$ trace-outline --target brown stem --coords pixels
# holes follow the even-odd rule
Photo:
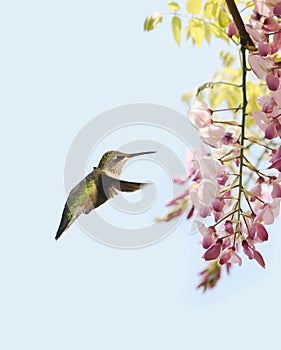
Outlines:
[[[256,48],[251,38],[245,28],[244,24],[234,0],[226,0],[227,5],[230,12],[232,16],[239,33],[240,37],[240,42],[242,46],[246,48],[250,51],[254,51],[257,49]]]

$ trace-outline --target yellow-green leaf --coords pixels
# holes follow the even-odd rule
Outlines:
[[[186,8],[189,13],[192,14],[199,14],[201,10],[202,6],[202,0],[187,0],[186,4]]]
[[[228,27],[229,24],[231,20],[230,19],[227,15],[226,12],[221,9],[220,8],[219,13],[218,20],[219,26],[223,28]]]
[[[205,29],[205,37],[206,41],[210,44],[211,39],[211,35],[210,24],[209,23],[205,23],[204,27]]]
[[[162,13],[158,12],[150,15],[145,19],[144,26],[144,31],[150,31],[152,30],[159,25],[162,21],[163,20]]]
[[[181,26],[182,28],[181,19],[179,17],[175,16],[172,19],[172,28],[174,39],[178,45],[180,45],[181,37]]]
[[[229,43],[229,38],[227,34],[224,29],[221,28],[217,26],[211,25],[210,28],[211,31],[214,36],[222,39],[228,43]]]
[[[234,64],[235,60],[235,59],[231,53],[227,51],[225,51],[223,50],[219,52],[218,57],[222,60],[224,68],[225,67],[230,67]]]
[[[187,104],[188,105],[189,105],[191,101],[195,94],[194,91],[188,91],[184,93],[183,93],[181,97],[181,101]]]
[[[191,36],[193,40],[193,42],[198,48],[200,47],[205,36],[205,27],[203,22],[197,19],[191,19],[188,26],[185,30],[187,31],[187,40]]]
[[[238,104],[237,105],[237,100],[234,98],[236,97],[231,94],[233,93],[228,93],[226,96],[226,98],[228,105],[229,108],[236,108]]]
[[[215,18],[213,16],[212,8],[213,10],[213,4],[210,2],[206,2],[205,6],[204,7],[204,16],[209,19]]]
[[[248,1],[244,3],[244,5],[245,7],[253,9],[254,8],[254,4],[253,1]]]
[[[180,6],[177,2],[173,2],[171,0],[168,4],[169,9],[172,11],[179,11],[181,7]]]
[[[218,14],[219,7],[218,3],[212,0],[207,0],[204,7],[204,16],[209,19],[217,18]]]
[[[227,92],[224,90],[223,90],[218,93],[218,91],[210,91],[209,97],[210,99],[210,103],[212,107],[212,108],[216,108],[225,100],[227,96]]]

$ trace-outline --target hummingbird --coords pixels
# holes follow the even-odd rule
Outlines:
[[[155,153],[155,151],[151,151],[128,154],[113,150],[105,153],[102,157],[97,167],[94,167],[91,173],[90,173],[73,188],[69,194],[63,210],[62,217],[55,237],[56,241],[63,233],[82,213],[87,214],[104,203],[109,199],[118,194],[117,191],[128,192],[133,192],[142,188],[146,183],[131,182],[120,180],[120,176],[124,165],[126,161],[134,157],[147,154]]]

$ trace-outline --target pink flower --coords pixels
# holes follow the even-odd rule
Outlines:
[[[261,254],[255,248],[250,246],[246,240],[243,240],[242,243],[243,248],[244,252],[249,258],[250,260],[255,259],[264,269],[265,267],[265,263],[263,258]]]
[[[255,6],[254,11],[261,15],[265,17],[272,17],[274,13],[273,14],[274,5],[280,1],[281,0],[254,0],[254,4]]]
[[[184,198],[189,194],[189,190],[187,188],[183,193],[171,200],[166,203],[166,206],[169,206],[177,204],[180,200]]]
[[[228,247],[230,248],[225,249],[222,254],[220,258],[219,263],[222,265],[226,263],[231,259],[234,248],[232,247]]]
[[[225,171],[219,171],[217,174],[217,183],[222,186],[224,186],[225,185],[227,180],[228,180],[228,176]]]
[[[186,175],[186,176],[181,177],[177,176],[173,176],[172,178],[174,183],[177,184],[181,185],[185,183],[186,183],[189,178],[190,177]]]
[[[193,125],[199,130],[199,135],[203,142],[215,148],[220,148],[224,142],[224,144],[229,144],[233,142],[232,133],[226,131],[222,126],[214,125],[212,118],[213,111],[209,108],[208,108],[207,104],[201,101],[196,101],[194,105],[190,109],[188,113],[188,118]]]
[[[263,112],[257,111],[253,111],[253,113],[252,114],[255,120],[255,121],[259,127],[262,131],[265,131],[270,122],[266,116],[267,115]]]
[[[200,283],[197,287],[197,288],[201,288],[202,287],[204,292],[209,288],[214,288],[216,284],[220,278],[221,274],[221,266],[214,261],[211,261],[207,266],[201,273],[200,271],[200,277],[201,275],[202,279]]]
[[[242,264],[242,260],[240,256],[234,251],[233,252],[231,258],[229,261],[231,264],[238,264],[240,267]]]
[[[273,155],[273,156],[270,161],[272,164],[267,168],[270,169],[274,168],[281,172],[281,146],[279,146],[278,150]]]
[[[261,96],[257,98],[257,100],[259,104],[262,108],[262,112],[269,114],[271,114],[272,113],[274,108],[276,105],[276,103],[272,97],[268,96],[264,95],[266,96]]]
[[[279,2],[274,6],[273,11],[274,15],[279,18],[281,18],[281,2]]]
[[[272,163],[277,161],[280,160],[281,160],[281,146],[279,146],[277,151],[276,151],[272,153],[272,157],[270,161],[271,163],[272,161]]]
[[[211,182],[216,183],[218,174],[222,174],[225,175],[225,166],[223,165],[216,159],[210,155],[205,155],[203,156],[198,158],[197,168],[200,169],[201,174],[203,179],[209,179]]]
[[[198,214],[203,218],[205,218],[210,215],[211,209],[210,207],[206,205],[204,201],[202,199],[204,191],[204,184],[201,188],[200,196],[198,193],[198,184],[193,184],[191,188],[190,186],[190,200],[197,210]]]
[[[252,226],[251,230],[250,231],[250,235],[254,240],[256,242],[263,242],[268,240],[268,233],[263,224],[258,223],[258,224]]]
[[[277,159],[276,161],[272,162],[272,164],[267,168],[270,169],[274,168],[277,169],[280,173],[281,171],[281,159]]]
[[[277,198],[281,198],[281,185],[277,183],[275,183],[272,185],[273,189],[272,187],[272,192],[271,194],[273,199]]]
[[[270,73],[266,75],[266,82],[269,89],[269,90],[274,91],[278,90],[279,84],[279,79],[275,74],[271,73]]]
[[[235,252],[235,248],[232,246],[224,250],[219,261],[220,264],[222,265],[226,263],[237,264],[240,266],[242,264],[242,260],[240,256]]]
[[[249,191],[255,196],[250,198],[250,201],[253,202],[256,200],[256,197],[260,197],[262,193],[262,183],[264,182],[263,178],[259,178],[257,182],[256,181],[256,185]]]
[[[231,21],[228,28],[228,35],[231,39],[232,36],[238,35],[238,30],[236,26],[234,21]]]
[[[269,53],[273,54],[277,52],[278,52],[278,51],[280,47],[281,41],[281,37],[280,28],[279,31],[275,33],[274,32],[273,39],[273,40],[271,44],[271,52]]]
[[[207,261],[213,260],[217,259],[220,254],[222,245],[222,240],[220,239],[218,239],[215,244],[211,245],[207,250],[202,257],[204,259]]]
[[[201,101],[197,100],[193,106],[190,109],[188,113],[188,118],[193,125],[198,129],[202,128],[212,123],[212,117],[211,119],[212,114],[212,110],[208,108],[207,104]]]
[[[281,89],[279,89],[275,91],[272,91],[272,95],[273,99],[278,106],[281,106]]]
[[[217,183],[208,179],[203,179],[200,183],[198,187],[198,201],[208,207],[211,206],[212,202],[216,196],[218,191],[218,187]]]
[[[260,23],[258,19],[257,19],[252,16],[250,19],[250,23],[245,25],[245,27],[247,31],[255,42],[266,41],[267,41],[267,36],[262,29],[262,23]]]
[[[258,47],[259,53],[260,55],[265,57],[266,56],[271,53],[271,49],[270,45],[268,41],[259,41],[258,43]]]
[[[215,198],[217,199],[213,200],[212,205],[213,210],[216,212],[221,212],[223,209],[225,204],[224,200],[220,198]]]
[[[265,130],[265,139],[266,137],[269,141],[270,140],[276,137],[277,135],[276,129],[274,124],[272,123],[273,124],[269,124]]]
[[[254,251],[250,246],[246,240],[243,240],[242,243],[243,250],[245,254],[246,255],[250,258],[248,259],[253,259],[254,257]]]
[[[268,240],[268,233],[264,226],[262,224],[258,224],[257,227],[257,236],[260,242],[263,242]]]
[[[266,203],[262,205],[257,214],[254,220],[254,223],[262,223],[266,225],[269,225],[273,223],[274,222],[274,218],[278,216],[279,215],[280,207],[280,198],[276,198],[271,202],[273,203]]]
[[[231,221],[227,220],[226,222],[225,220],[224,227],[226,232],[231,234],[235,234],[234,233],[233,225]]]
[[[225,132],[222,137],[222,139],[221,139],[223,144],[227,145],[232,144],[234,140],[233,135],[233,133],[229,132]]]
[[[280,27],[277,22],[273,17],[267,17],[269,18],[265,18],[262,28],[264,31],[271,32],[278,32],[280,29]]]
[[[186,161],[188,168],[188,174],[189,178],[192,174],[194,174],[196,170],[195,166],[196,158],[196,151],[194,149],[190,148],[188,148],[186,152]]]
[[[257,124],[261,130],[265,132],[265,137],[270,140],[278,136],[281,137],[281,125],[277,117],[267,117],[265,113],[257,111],[254,111],[252,114]]]
[[[215,148],[220,148],[222,145],[222,140],[223,136],[225,133],[225,129],[221,126],[211,124],[207,126],[199,129],[199,131],[200,135],[199,135],[203,142]]]
[[[272,61],[269,60],[258,55],[249,55],[248,60],[249,63],[253,71],[259,79],[265,79],[267,74],[270,72],[274,65]]]
[[[194,206],[193,204],[192,206],[188,213],[186,218],[189,219],[193,216],[195,207]]]
[[[203,218],[205,218],[209,216],[211,212],[211,208],[207,207],[203,205],[201,205],[198,209],[199,216]]]
[[[254,259],[259,263],[261,267],[265,268],[265,263],[263,258],[261,254],[256,250],[254,250]]]
[[[198,222],[198,224],[199,230],[203,237],[202,241],[202,245],[204,249],[207,249],[214,243],[216,236],[217,238],[216,231],[213,226],[208,227],[208,228],[203,225],[203,224]]]
[[[271,164],[268,168],[269,169],[274,169],[272,168],[279,170],[277,171],[281,171],[281,159],[279,159],[277,160]]]

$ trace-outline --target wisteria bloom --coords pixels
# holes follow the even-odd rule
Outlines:
[[[202,249],[202,259],[206,262],[206,266],[200,274],[201,280],[198,287],[204,289],[213,288],[221,277],[222,270],[230,271],[233,266],[242,266],[244,258],[256,262],[257,266],[265,268],[266,264],[261,247],[270,239],[270,227],[279,215],[281,198],[281,56],[281,0],[254,0],[254,9],[245,28],[235,20],[235,16],[229,16],[229,25],[225,32],[235,43],[243,30],[246,37],[250,36],[251,45],[244,45],[241,39],[241,73],[241,78],[245,77],[249,66],[258,84],[263,86],[261,95],[257,99],[258,106],[256,110],[251,110],[250,97],[246,79],[241,79],[243,96],[240,106],[232,108],[234,120],[225,120],[220,117],[216,120],[213,116],[226,109],[213,110],[205,102],[198,100],[191,106],[186,117],[196,129],[202,142],[211,147],[200,150],[188,150],[186,155],[187,169],[186,174],[174,178],[174,182],[184,187],[182,194],[166,203],[170,211],[159,220],[169,220],[184,213],[187,219],[194,219],[199,230]],[[241,118],[235,113],[242,108]],[[245,55],[246,48],[250,51]],[[227,82],[228,86],[234,84]]]
[[[201,101],[196,101],[194,105],[190,109],[188,113],[188,118],[191,123],[198,129],[201,140],[205,143],[212,147],[216,148],[220,148],[223,144],[227,144],[232,143],[233,139],[232,138],[232,133],[226,132],[225,128],[219,125],[214,124],[212,117],[213,112],[207,105],[207,104]]]
[[[213,123],[212,118],[213,111],[212,110],[208,108],[207,104],[201,101],[197,100],[193,106],[190,109],[188,113],[188,118],[191,123],[198,129],[203,128]]]

